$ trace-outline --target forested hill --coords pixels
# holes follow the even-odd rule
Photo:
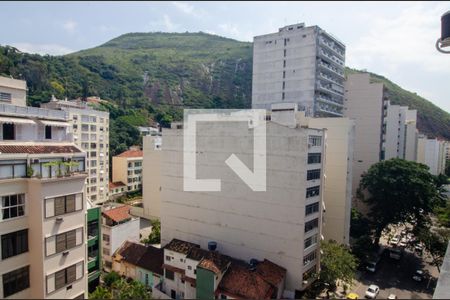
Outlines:
[[[112,119],[119,119],[125,123],[133,125],[146,125],[155,120],[165,123],[181,117],[180,108],[245,108],[251,106],[252,50],[252,43],[238,41],[204,33],[130,33],[118,37],[100,46],[63,56],[44,56],[22,53],[11,47],[6,46],[0,47],[0,74],[26,79],[29,89],[29,101],[31,105],[37,105],[41,102],[49,101],[52,94],[59,98],[74,98],[93,95],[110,100],[118,106],[110,106]],[[420,131],[432,136],[437,136],[450,139],[450,114],[444,111],[425,99],[402,89],[388,80],[375,74],[371,74],[374,80],[383,81],[387,87],[393,103],[407,105],[418,110]]]

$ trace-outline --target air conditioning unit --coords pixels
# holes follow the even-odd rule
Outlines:
[[[63,222],[63,218],[61,217],[57,217],[56,220],[57,223],[59,223]]]
[[[69,253],[69,251],[66,251],[62,252],[63,257],[64,256],[67,256]]]

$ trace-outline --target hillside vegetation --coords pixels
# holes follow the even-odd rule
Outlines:
[[[149,125],[156,121],[166,125],[174,120],[179,120],[182,115],[182,108],[246,108],[251,107],[252,43],[238,41],[204,33],[130,33],[118,37],[100,46],[63,56],[44,56],[22,53],[16,49],[8,46],[0,47],[0,74],[25,79],[29,89],[29,104],[38,107],[39,103],[49,101],[53,93],[57,98],[74,98],[94,95],[110,101],[112,105],[107,105],[102,108],[111,111],[111,122],[120,122],[120,126],[110,126],[119,130],[124,126],[128,126],[129,132],[122,135],[130,134],[134,125]],[[371,74],[374,80],[381,81],[387,86],[393,104],[407,105],[418,110],[418,126],[421,131],[431,136],[437,136],[450,139],[450,115],[425,99],[401,88],[382,76]],[[125,141],[115,131],[111,135],[122,149],[134,142],[129,140]],[[111,147],[118,145],[111,141]],[[347,72],[357,72],[348,68]]]

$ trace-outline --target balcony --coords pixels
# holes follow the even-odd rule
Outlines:
[[[344,58],[344,52],[336,47],[333,42],[329,41],[328,42],[325,38],[321,37],[319,40],[320,45],[321,45],[325,46],[335,54],[341,59],[343,60]]]
[[[319,103],[317,106],[317,111],[324,112],[322,113],[329,114],[340,117],[343,115],[341,110],[338,109],[329,105]]]
[[[335,105],[339,107],[343,107],[343,103],[340,103],[332,98],[328,96],[322,95],[317,95],[316,98],[316,100],[322,102],[326,104]]]
[[[322,68],[322,69],[331,73],[343,79],[345,78],[343,72],[337,68],[333,66],[327,62],[321,59],[318,63],[318,66]]]
[[[333,94],[341,98],[344,96],[343,93],[344,92],[340,92],[332,88],[332,84],[323,84],[322,82],[318,82],[317,84],[317,88],[322,91],[324,92]]]
[[[328,61],[336,65],[336,66],[341,68],[344,67],[344,62],[335,56],[330,54],[326,52],[322,49],[321,48],[318,52],[319,56],[326,59]]]
[[[27,106],[27,107],[18,106],[6,104],[0,104],[0,114],[6,114],[9,116],[17,116],[31,118],[29,117],[40,118],[51,119],[64,121],[68,121],[68,113],[64,111],[60,110],[53,110]]]
[[[344,87],[341,82],[338,81],[334,78],[333,77],[326,74],[322,72],[319,72],[319,76],[323,79],[324,79],[336,85],[337,85],[343,89]]]

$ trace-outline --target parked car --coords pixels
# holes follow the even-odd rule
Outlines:
[[[401,247],[406,247],[407,245],[407,238],[405,237],[403,237],[400,242],[399,245]]]
[[[390,258],[392,258],[396,260],[400,260],[403,253],[403,250],[400,248],[393,248],[391,249],[390,250]]]
[[[354,299],[359,299],[359,295],[355,293],[349,293],[346,298],[347,299],[356,300]]]
[[[366,270],[370,272],[375,273],[377,269],[378,263],[378,261],[368,261],[366,266]]]
[[[371,299],[375,299],[377,296],[379,292],[379,287],[376,285],[370,285],[365,293],[365,297]]]
[[[394,294],[390,294],[387,299],[397,299],[397,296]]]
[[[412,279],[418,282],[424,281],[423,280],[424,274],[422,270],[416,270],[415,274],[413,275]]]
[[[401,233],[402,236],[406,236],[407,235],[407,231],[406,230],[402,230]]]
[[[422,254],[423,250],[423,245],[419,243],[420,244],[416,244],[414,248],[414,249],[417,253]]]
[[[390,241],[390,244],[395,246],[398,245],[399,241],[400,243],[400,236],[396,235],[398,236],[393,237]]]

